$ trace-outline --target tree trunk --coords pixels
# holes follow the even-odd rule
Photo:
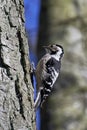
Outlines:
[[[29,72],[28,52],[28,44],[25,33],[24,24],[24,5],[22,0],[1,0],[0,3],[0,130],[35,130],[34,112],[33,107],[33,90],[30,79]]]

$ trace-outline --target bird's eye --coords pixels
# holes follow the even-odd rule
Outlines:
[[[53,45],[50,46],[53,47]]]
[[[56,54],[58,52],[56,51],[52,51],[51,54]]]

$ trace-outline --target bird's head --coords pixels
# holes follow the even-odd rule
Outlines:
[[[44,46],[44,47],[47,53],[49,53],[49,54],[57,56],[57,55],[61,57],[63,56],[64,52],[64,50],[62,46],[57,44],[52,44],[54,45]]]

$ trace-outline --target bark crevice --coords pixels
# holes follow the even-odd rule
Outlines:
[[[28,83],[27,79],[27,75],[26,77],[27,72],[26,67],[25,55],[25,51],[24,47],[23,38],[22,38],[20,29],[18,29],[17,34],[19,42],[19,51],[21,55],[20,63],[21,63],[23,69],[24,75],[24,80],[27,87],[27,81]]]
[[[10,79],[12,79],[11,75],[10,70],[11,67],[5,63],[3,58],[2,51],[2,44],[0,44],[0,67],[6,69],[7,75]]]
[[[15,89],[16,95],[18,99],[20,108],[20,110],[19,110],[21,115],[25,121],[24,110],[23,106],[24,106],[23,102],[23,98],[22,94],[20,90],[19,79],[17,75],[17,79],[15,81]]]
[[[11,118],[11,116],[9,120],[10,120],[10,126],[11,130],[14,130],[13,121]]]

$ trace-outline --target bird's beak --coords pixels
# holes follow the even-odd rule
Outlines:
[[[43,47],[47,53],[50,53],[51,51],[51,47],[49,46],[43,46]]]
[[[51,50],[50,49],[52,48],[49,46],[43,46],[43,48]]]

